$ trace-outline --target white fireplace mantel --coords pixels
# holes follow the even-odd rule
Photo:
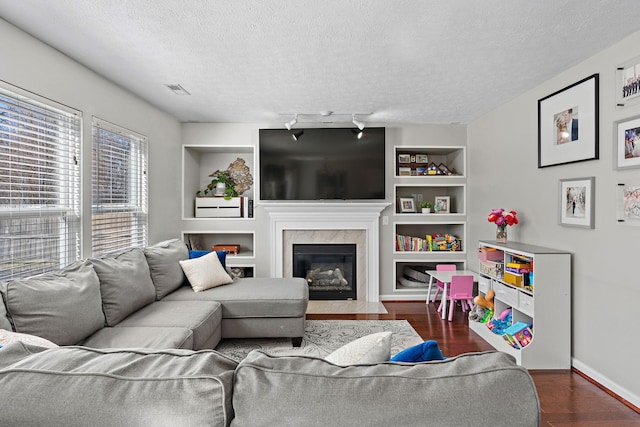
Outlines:
[[[279,203],[263,203],[259,205],[268,213],[270,221],[270,231],[272,248],[271,255],[271,277],[283,277],[283,235],[285,230],[364,230],[366,237],[366,302],[379,302],[379,223],[380,213],[391,203],[383,202],[319,202],[297,203],[283,202]]]

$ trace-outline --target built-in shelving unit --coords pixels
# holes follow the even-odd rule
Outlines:
[[[436,264],[444,263],[457,265],[460,270],[466,268],[467,237],[466,222],[466,147],[462,146],[394,146],[394,192],[395,206],[393,218],[394,254],[393,270],[394,292],[428,298],[428,280],[424,285],[408,280],[407,273],[411,267],[420,270],[435,269]],[[442,199],[446,200],[446,209],[438,212],[422,213],[419,203],[428,201],[433,204]],[[410,271],[412,275],[421,276]]]
[[[491,288],[495,293],[494,301],[495,307],[494,316],[499,316],[510,308],[513,322],[522,322],[531,326],[533,340],[523,348],[515,348],[508,343],[501,334],[494,333],[488,327],[488,323],[469,321],[469,328],[478,334],[496,349],[513,355],[519,364],[529,369],[569,369],[571,365],[571,254],[563,251],[515,242],[503,244],[492,241],[479,241],[479,248],[502,251],[503,255],[498,259],[491,261],[479,261],[480,279],[478,285],[479,293],[484,296]],[[505,277],[504,272],[505,266],[517,264],[516,260],[525,260],[530,265],[521,272]],[[523,272],[530,269],[532,274]]]
[[[196,192],[206,187],[211,180],[210,174],[218,170],[225,170],[238,158],[243,159],[253,177],[254,183],[249,190],[242,194],[243,200],[248,203],[248,199],[254,199],[254,189],[257,185],[255,147],[240,145],[196,145],[190,144],[182,146],[182,213],[183,225],[182,238],[191,248],[210,250],[214,245],[227,244],[240,244],[240,253],[227,255],[227,266],[241,268],[251,275],[255,274],[256,259],[255,254],[256,245],[255,240],[256,229],[254,217],[249,217],[247,206],[243,206],[240,214],[223,217],[206,217],[196,216],[195,205]]]
[[[254,192],[256,176],[255,146],[204,145],[182,145],[182,219],[195,219],[195,197],[197,192],[203,189],[213,180],[209,175],[218,170],[225,170],[238,158],[244,159],[246,164],[249,168],[254,180],[254,185],[246,192],[241,195],[250,199],[254,199]],[[233,220],[239,218],[228,218]],[[251,219],[246,217],[242,219]]]

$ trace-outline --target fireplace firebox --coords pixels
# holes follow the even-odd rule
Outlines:
[[[309,286],[309,300],[355,300],[357,287],[356,276],[356,244],[293,244],[293,276],[304,278]]]

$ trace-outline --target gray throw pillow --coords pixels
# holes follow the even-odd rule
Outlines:
[[[3,292],[8,314],[16,332],[34,335],[47,339],[59,345],[70,345],[75,344],[103,327],[105,319],[102,310],[98,278],[91,265],[86,261],[79,261],[58,272],[49,273],[8,282]]]
[[[156,292],[152,282],[148,265],[142,249],[138,248],[134,248],[96,259],[90,259],[100,281],[100,291],[102,298],[102,307],[108,326],[114,326],[132,313],[155,301]]]
[[[189,252],[186,244],[178,239],[174,239],[161,242],[157,244],[144,249],[144,253],[148,263],[152,280],[156,291],[156,299],[160,300],[173,291],[186,283],[186,277],[178,261],[189,259]]]

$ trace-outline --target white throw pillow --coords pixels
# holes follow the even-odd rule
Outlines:
[[[231,283],[233,281],[220,262],[215,251],[201,257],[187,260],[180,260],[179,262],[190,284],[195,292],[200,292],[218,286]]]
[[[59,346],[46,339],[33,335],[9,331],[4,329],[0,329],[0,346],[5,346],[13,342],[20,342],[46,348],[54,348]]]
[[[343,346],[332,353],[325,357],[325,360],[340,366],[346,366],[356,364],[373,364],[388,361],[390,357],[391,332],[380,332],[365,336]]]

